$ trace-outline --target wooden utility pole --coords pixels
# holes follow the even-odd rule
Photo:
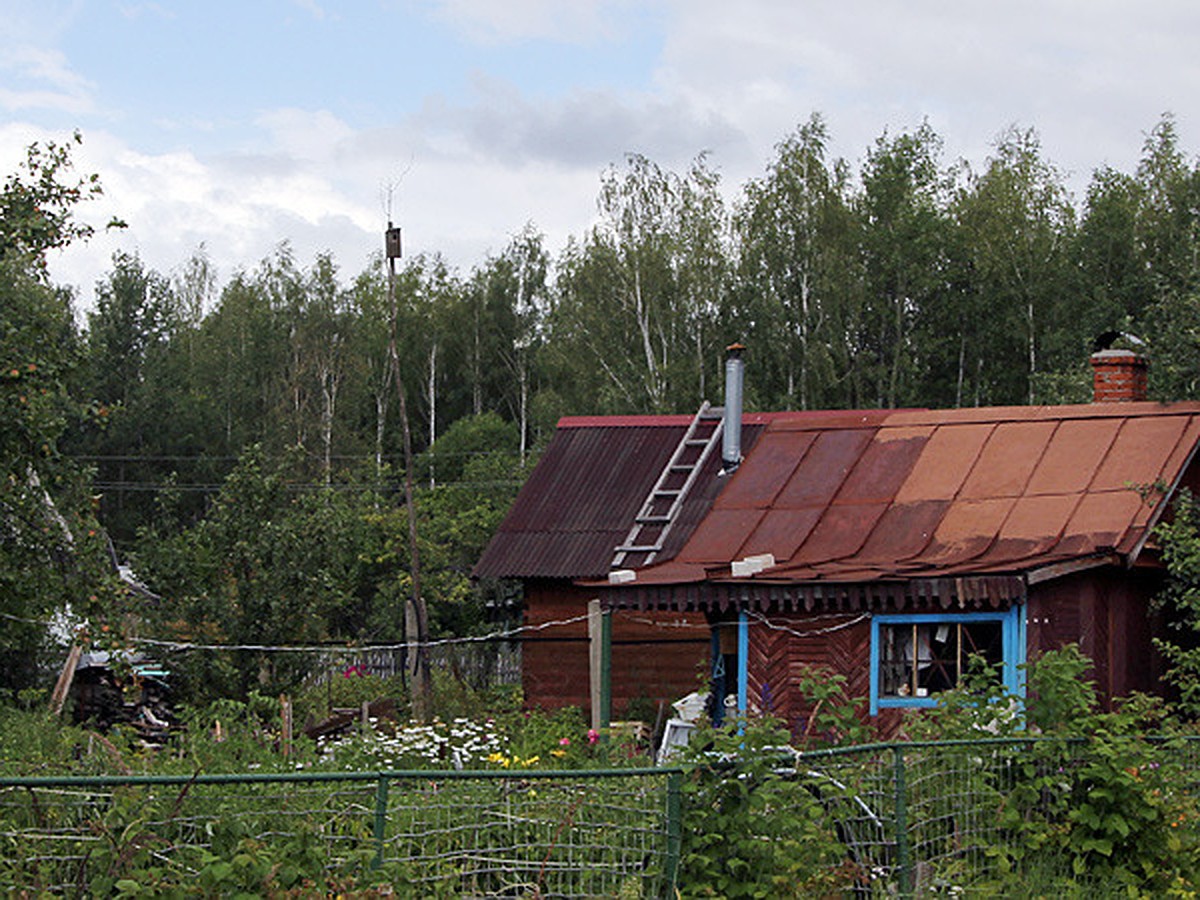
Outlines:
[[[611,710],[611,657],[612,651],[611,612],[602,610],[598,599],[589,600],[588,611],[590,693],[591,709],[591,728],[598,732],[610,726]]]
[[[385,239],[385,253],[388,271],[389,325],[389,355],[398,397],[404,449],[405,483],[405,501],[407,510],[410,552],[410,564],[412,591],[409,602],[415,629],[415,648],[411,639],[413,630],[408,627],[408,616],[406,611],[406,641],[409,645],[412,677],[411,686],[414,718],[421,722],[427,721],[430,715],[431,678],[427,655],[428,633],[428,619],[427,610],[420,586],[420,570],[417,521],[413,497],[413,460],[411,434],[407,413],[405,392],[398,353],[397,332],[398,315],[395,291],[395,264],[401,253],[401,231],[389,221]]]

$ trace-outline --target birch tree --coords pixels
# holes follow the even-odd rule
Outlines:
[[[551,351],[547,361],[559,384],[578,376],[585,388],[578,391],[593,409],[620,411],[659,411],[697,404],[709,373],[719,365],[719,356],[710,350],[716,339],[709,326],[719,306],[725,267],[721,257],[728,228],[716,178],[701,156],[683,176],[665,169],[643,156],[630,155],[624,169],[609,168],[602,177],[598,203],[602,222],[579,241],[571,241],[559,258],[557,282],[549,318]]]
[[[618,277],[615,287],[623,310],[633,328],[639,360],[637,371],[638,392],[651,410],[665,410],[670,385],[669,376],[678,323],[671,265],[674,250],[669,222],[678,194],[678,179],[645,157],[637,154],[629,156],[624,174],[612,168],[603,176],[598,204],[604,223],[604,233],[596,239],[610,241]]]
[[[827,160],[828,133],[823,119],[816,114],[780,143],[765,175],[748,183],[736,219],[741,287],[745,298],[743,314],[756,356],[771,370],[774,387],[767,403],[802,409],[838,402],[832,397],[837,371],[845,373],[849,364],[846,335],[854,330],[857,296],[852,284],[859,270],[852,251],[855,236],[850,220],[846,166]]]
[[[1147,283],[1143,294],[1150,298],[1140,330],[1149,343],[1152,364],[1150,372],[1152,393],[1164,399],[1195,398],[1200,395],[1200,335],[1196,325],[1200,307],[1200,161],[1186,159],[1179,143],[1172,116],[1164,117],[1147,139],[1135,177],[1139,196],[1135,229],[1135,253]]]
[[[527,224],[510,242],[500,257],[489,268],[489,293],[496,291],[499,295],[498,313],[505,327],[498,329],[499,343],[498,349],[509,384],[503,394],[509,416],[517,422],[519,439],[519,458],[525,460],[529,445],[530,394],[533,388],[533,367],[544,332],[544,322],[548,307],[549,256],[544,247],[544,237],[531,224]]]
[[[328,485],[332,478],[332,464],[339,397],[354,361],[349,352],[354,324],[349,293],[338,284],[336,267],[331,256],[322,253],[305,279],[304,303],[297,328],[302,355],[301,371],[314,384],[320,425],[321,468],[323,481]]]
[[[990,313],[986,338],[976,342],[975,353],[989,355],[979,360],[989,368],[992,387],[982,395],[983,402],[1036,402],[1038,372],[1056,366],[1054,338],[1063,332],[1057,326],[1071,318],[1069,310],[1076,288],[1066,263],[1075,225],[1074,210],[1059,170],[1043,158],[1038,136],[1031,130],[1010,129],[1002,134],[982,172],[972,176],[958,203],[958,222],[971,246],[972,266]],[[1005,346],[1017,342],[1021,347],[1018,356],[1006,355]],[[1021,373],[1015,381],[1011,372]]]
[[[917,331],[923,313],[937,303],[946,286],[946,244],[948,226],[942,194],[944,183],[940,165],[941,141],[927,124],[910,133],[879,138],[867,155],[862,178],[862,192],[857,201],[864,283],[863,325],[854,351],[868,377],[861,399],[884,408],[920,402],[918,387],[932,354]]]

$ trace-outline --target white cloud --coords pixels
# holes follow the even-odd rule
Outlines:
[[[531,165],[576,166],[595,171],[622,160],[628,152],[649,154],[667,165],[684,164],[703,150],[720,151],[745,139],[721,111],[693,105],[688,98],[651,94],[629,95],[608,91],[576,89],[554,98],[533,100],[504,82],[478,75],[475,80],[476,92],[469,105],[454,107],[437,98],[429,99],[409,124],[434,153],[483,163],[519,167]]]
[[[471,40],[481,43],[499,43],[535,39],[550,40],[571,43],[590,43],[600,40],[607,40],[625,32],[647,4],[626,0],[511,0],[501,3],[490,0],[437,0],[435,15],[459,29]]]
[[[256,124],[265,131],[270,146],[283,150],[293,157],[317,161],[328,160],[336,156],[339,148],[354,136],[353,129],[327,110],[308,111],[296,108],[281,108],[262,113],[257,117]]]
[[[315,19],[319,21],[325,19],[327,15],[326,10],[315,0],[292,0],[298,7],[308,13]]]
[[[93,285],[109,270],[112,253],[119,251],[138,253],[147,266],[165,273],[184,262],[202,242],[226,276],[235,268],[253,266],[283,240],[292,240],[301,261],[308,263],[318,251],[331,250],[342,264],[360,268],[373,248],[375,216],[369,203],[355,202],[331,176],[327,158],[277,167],[244,165],[244,159],[231,156],[205,160],[187,151],[153,154],[138,151],[110,133],[95,130],[72,155],[77,173],[100,172],[105,195],[78,208],[78,219],[99,225],[116,216],[128,223],[128,228],[117,232],[100,229],[89,242],[77,244],[50,256],[51,272],[57,281],[76,286],[83,309],[91,305]],[[32,126],[11,124],[0,127],[0,165],[12,172],[26,147],[32,141],[65,140],[66,136]]]
[[[880,133],[910,129],[926,118],[946,142],[947,155],[983,162],[996,135],[1013,123],[1040,131],[1047,159],[1075,173],[1077,194],[1093,168],[1107,163],[1127,170],[1137,163],[1143,136],[1166,109],[1177,112],[1185,149],[1200,131],[1200,56],[1190,46],[1200,29],[1200,6],[1189,0],[1147,0],[1139,5],[1089,0],[1016,0],[1003,4],[947,4],[933,0],[781,3],[770,0],[663,0],[650,4],[621,0],[511,0],[392,0],[433,13],[473,41],[495,44],[537,40],[571,46],[626,40],[618,49],[663,47],[657,60],[613,60],[612,88],[603,70],[555,83],[533,94],[514,87],[528,74],[504,68],[467,72],[469,91],[464,101],[448,101],[457,85],[416,98],[414,114],[389,119],[373,111],[392,108],[391,99],[363,95],[363,86],[345,85],[346,106],[280,93],[272,109],[247,114],[234,102],[214,108],[181,102],[135,123],[157,125],[148,138],[130,137],[130,118],[108,120],[100,131],[85,122],[80,170],[100,172],[107,197],[82,213],[92,222],[117,214],[131,224],[125,233],[97,236],[88,248],[71,248],[54,264],[57,276],[91,288],[115,248],[139,250],[147,264],[164,271],[178,265],[203,241],[225,277],[237,266],[252,266],[282,239],[290,239],[302,264],[326,248],[351,273],[378,247],[386,214],[384,187],[395,184],[393,217],[406,230],[406,252],[439,252],[464,269],[499,249],[529,220],[545,231],[552,253],[594,221],[599,172],[633,150],[677,170],[706,149],[732,195],[774,156],[774,146],[815,110],[828,118],[833,153],[857,162]],[[53,45],[52,40],[4,40],[0,54],[0,109],[89,113],[100,89],[79,76],[58,51],[19,49]],[[47,135],[32,126],[0,125],[0,163]],[[337,55],[355,50],[335,43],[329,47],[329,78],[338,78]],[[501,65],[513,53],[480,53],[473,65]],[[293,5],[320,19],[320,0],[292,0]],[[137,4],[139,16],[161,15],[156,4]],[[629,73],[650,70],[652,81],[631,84]],[[103,96],[114,108],[129,98]]]
[[[912,128],[927,118],[946,140],[948,154],[982,162],[996,136],[1011,123],[1038,129],[1049,157],[1084,183],[1098,165],[1131,166],[1140,152],[1140,137],[1166,109],[1199,120],[1195,88],[1200,82],[1200,58],[1194,51],[1194,35],[1200,32],[1200,6],[1186,0],[1154,0],[1141,4],[1019,0],[1001,4],[946,4],[932,0],[786,4],[754,0],[733,4],[708,0],[677,1],[657,79],[663,90],[685,96],[695,105],[724,111],[766,158],[775,143],[814,110],[827,116],[835,152],[856,162],[879,133]]]
[[[43,110],[80,114],[91,112],[94,107],[92,96],[94,86],[72,70],[66,58],[61,52],[28,45],[0,46],[0,73],[8,84],[0,84],[0,107],[11,112],[23,112]]]
[[[145,17],[166,20],[174,20],[177,15],[175,11],[168,9],[158,2],[126,2],[118,5],[118,10],[123,17],[130,20],[135,20]]]
[[[452,265],[465,269],[503,247],[530,220],[547,234],[547,246],[555,251],[594,220],[598,167],[504,162],[472,155],[433,153],[428,145],[406,158],[399,158],[396,132],[357,135],[325,114],[288,111],[262,117],[272,128],[266,152],[203,158],[189,152],[150,154],[132,149],[116,136],[102,132],[88,134],[76,160],[78,170],[101,172],[105,196],[79,211],[85,221],[102,222],[116,214],[129,224],[125,231],[98,233],[88,244],[70,247],[50,260],[55,279],[78,287],[82,308],[91,307],[93,285],[109,270],[114,251],[137,252],[147,266],[166,273],[183,263],[202,242],[225,279],[237,268],[253,267],[284,239],[291,243],[301,264],[308,265],[317,253],[328,250],[349,275],[360,271],[380,245],[386,215],[380,191],[386,180],[395,179],[394,218],[406,231],[406,254],[441,253]],[[335,140],[313,142],[302,121],[323,123]],[[8,137],[0,130],[0,144],[14,147],[45,136],[29,132]]]

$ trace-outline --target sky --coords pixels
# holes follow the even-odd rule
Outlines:
[[[99,173],[105,195],[80,209],[80,217],[99,226],[115,215],[129,225],[51,255],[52,278],[75,287],[84,310],[117,251],[137,253],[147,266],[170,276],[202,246],[222,283],[238,270],[250,270],[287,240],[301,266],[330,251],[347,282],[368,265],[389,219],[403,228],[405,255],[438,253],[463,274],[504,248],[529,223],[542,232],[552,256],[594,224],[601,173],[635,152],[679,173],[704,152],[731,200],[768,168],[778,144],[816,111],[827,121],[831,153],[857,165],[876,138],[929,124],[944,141],[946,158],[982,167],[1001,132],[1012,126],[1037,130],[1045,157],[1060,168],[1078,200],[1098,167],[1134,171],[1147,135],[1165,113],[1172,113],[1187,158],[1200,154],[1200,8],[1194,0],[652,0],[157,0],[0,0],[0,175],[14,172],[29,143],[84,138],[74,157],[78,171]]]

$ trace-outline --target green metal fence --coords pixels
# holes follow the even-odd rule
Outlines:
[[[359,885],[379,880],[416,896],[659,897],[672,893],[681,848],[680,772],[661,769],[603,771],[302,773],[278,775],[4,778],[0,782],[0,889],[73,896],[99,895],[119,889],[123,872],[153,873],[159,885],[203,886],[203,879],[230,878],[229,862],[251,865],[255,847],[274,847],[281,865],[302,864]]]
[[[1107,782],[1093,783],[1094,742],[1009,738],[988,740],[882,744],[797,754],[782,766],[779,773],[804,783],[842,845],[855,874],[850,892],[867,896],[996,896],[997,884],[1019,882],[1037,884],[1027,896],[1048,896],[1038,891],[1067,882],[1095,887],[1094,896],[1127,896],[1125,888],[1071,869],[1071,858],[1032,851],[1022,829],[1031,824],[1064,833],[1076,824],[1080,802],[1112,787]],[[1140,740],[1126,739],[1124,754],[1109,758],[1111,743],[1101,761],[1125,767],[1144,793],[1175,792],[1200,801],[1200,739]],[[1194,817],[1174,823],[1186,829],[1200,827]],[[1148,827],[1170,828],[1171,822],[1161,821]],[[1139,835],[1131,832],[1127,840],[1135,845]]]
[[[157,887],[181,886],[220,895],[231,865],[252,862],[256,848],[271,848],[274,863],[327,874],[322,886],[388,884],[407,897],[674,897],[675,887],[703,888],[688,877],[685,840],[689,824],[685,778],[739,778],[738,768],[718,763],[706,776],[669,768],[592,771],[389,772],[235,775],[0,778],[0,890],[10,895],[101,896],[116,893],[128,872],[153,878]],[[999,873],[998,866],[1032,866],[1015,874],[1053,888],[1065,861],[1029,853],[1020,826],[1028,821],[1062,827],[1089,789],[1097,758],[1108,760],[1090,741],[995,740],[884,744],[793,754],[779,761],[775,774],[804,786],[793,797],[835,842],[844,891],[861,896],[996,896],[996,884],[1013,882],[1013,872]],[[1112,760],[1134,773],[1137,790],[1173,792],[1200,801],[1200,741],[1130,741]],[[1193,817],[1183,827],[1200,828],[1200,802]],[[1087,874],[1066,872],[1074,884],[1087,883]],[[1013,824],[1018,795],[1023,820]],[[1094,896],[1108,896],[1100,883]]]

